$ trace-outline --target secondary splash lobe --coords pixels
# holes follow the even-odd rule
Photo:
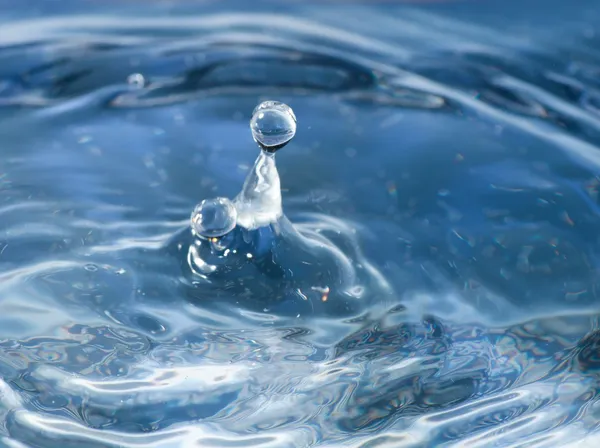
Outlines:
[[[254,140],[261,150],[240,192],[232,201],[222,197],[202,201],[191,214],[191,232],[194,237],[188,247],[187,261],[203,298],[226,295],[242,299],[242,307],[258,305],[265,311],[297,315],[308,313],[345,315],[359,312],[365,305],[365,290],[369,289],[369,297],[380,299],[392,293],[391,288],[382,276],[362,258],[343,222],[327,224],[325,219],[302,225],[302,232],[283,214],[280,180],[274,155],[292,140],[296,132],[296,118],[290,106],[274,101],[265,101],[255,108],[250,124]],[[345,240],[343,247],[353,247],[354,251],[349,253],[336,245],[335,239]]]

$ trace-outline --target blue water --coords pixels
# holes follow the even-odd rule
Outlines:
[[[0,446],[12,447],[490,447],[594,447],[600,445],[600,296],[600,9],[597,1],[475,0],[436,2],[269,2],[0,0]],[[257,274],[242,284],[216,280],[208,286],[197,279],[188,261],[190,212],[203,198],[237,195],[257,153],[248,124],[253,108],[265,98],[289,103],[299,120],[296,138],[277,156],[285,214],[297,228],[327,234],[351,264],[361,269],[360,299],[349,302],[332,293],[326,302],[314,294],[306,300],[283,295],[275,277]],[[135,72],[144,76],[144,87],[126,83]],[[296,283],[310,292],[311,278],[300,275]],[[323,259],[324,270],[336,265]]]

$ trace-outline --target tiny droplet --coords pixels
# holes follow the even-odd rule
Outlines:
[[[127,83],[137,88],[143,88],[145,85],[145,79],[143,75],[139,73],[136,73],[129,75],[127,79]]]

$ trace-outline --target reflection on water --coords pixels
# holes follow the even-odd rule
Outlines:
[[[221,4],[113,2],[63,3],[51,12],[43,1],[4,9],[0,34],[0,311],[0,447],[144,447],[215,446],[271,447],[584,446],[598,445],[600,344],[599,297],[600,75],[593,1],[575,9],[553,4],[539,11],[531,0],[513,4],[463,2],[428,5],[368,4],[316,6],[290,2],[274,12],[273,4],[241,5],[226,12]],[[323,301],[324,289],[311,289],[312,275],[334,266],[341,273],[347,268],[323,257],[287,285],[300,285],[296,295],[283,290],[276,274],[202,283],[187,261],[192,241],[187,223],[194,206],[204,198],[236,197],[258,152],[247,125],[255,105],[270,98],[291,104],[298,119],[296,138],[277,158],[285,213],[297,230],[339,248],[357,271],[352,307],[335,290]]]

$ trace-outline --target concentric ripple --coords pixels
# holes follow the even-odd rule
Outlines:
[[[600,91],[596,5],[585,0],[576,9],[552,1],[541,11],[525,2],[440,2],[429,5],[355,2],[343,5],[288,2],[273,12],[273,4],[241,3],[227,13],[219,2],[86,2],[86,10],[70,0],[52,6],[33,0],[3,11],[0,38],[0,319],[0,445],[12,447],[381,447],[598,446],[599,370]],[[236,196],[251,165],[256,150],[247,126],[254,107],[265,99],[290,103],[298,119],[295,139],[278,158],[285,215],[304,234],[336,256],[306,268],[351,291],[353,302],[300,275],[284,286],[273,270],[258,278],[250,268],[207,282],[191,271],[187,256],[194,246],[187,224],[194,205],[207,198]]]

